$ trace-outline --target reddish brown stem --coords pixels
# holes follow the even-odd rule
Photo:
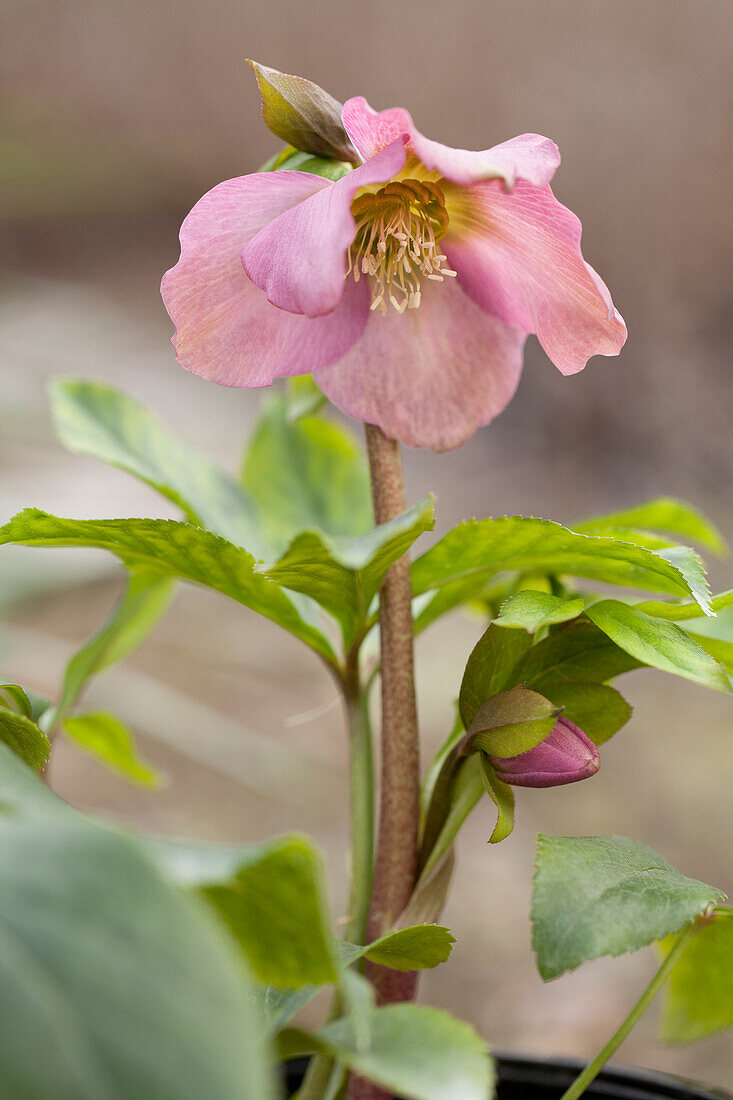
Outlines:
[[[380,604],[382,738],[381,802],[374,882],[368,928],[368,942],[391,929],[409,900],[417,877],[419,809],[419,752],[414,674],[410,565],[406,555],[390,568],[381,587]],[[378,427],[367,425],[366,431],[376,524],[386,523],[405,510],[405,494],[398,442],[387,438]],[[378,967],[377,989],[381,991],[384,976],[395,973]]]
[[[380,613],[382,728],[381,746],[382,758],[379,828],[367,942],[377,938],[392,928],[410,899],[418,872],[419,787],[419,744],[414,679],[412,597],[409,559],[405,555],[389,569],[380,591]],[[385,523],[405,510],[405,498],[402,467],[398,443],[386,437],[379,427],[366,425],[366,435],[376,524]],[[378,1003],[382,1005],[412,999],[416,989],[416,973],[407,974],[368,964],[368,974],[375,987]],[[390,1094],[365,1081],[352,1079],[347,1096],[351,1100],[382,1100]]]

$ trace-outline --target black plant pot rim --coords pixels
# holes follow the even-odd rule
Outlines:
[[[610,1065],[605,1068],[583,1094],[591,1100],[733,1100],[733,1094],[720,1088],[701,1085],[682,1078],[631,1067]],[[500,1100],[503,1094],[510,1100],[558,1100],[586,1065],[583,1061],[569,1058],[552,1058],[540,1055],[498,1052],[495,1057],[500,1085]],[[287,1082],[291,1090],[299,1085],[307,1062],[302,1058],[286,1066]],[[522,1084],[533,1089],[532,1093],[518,1091]]]
[[[733,1094],[718,1087],[694,1082],[688,1079],[629,1066],[610,1064],[603,1069],[584,1095],[612,1100],[733,1100]],[[551,1057],[511,1052],[495,1052],[499,1081],[505,1084],[525,1084],[554,1089],[557,1096],[571,1085],[587,1063],[579,1059]]]

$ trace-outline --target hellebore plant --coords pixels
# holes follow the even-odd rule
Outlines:
[[[70,660],[56,700],[45,699],[11,681],[0,691],[0,916],[14,934],[11,986],[27,1009],[0,1040],[0,1080],[14,1096],[191,1098],[273,1100],[281,1094],[276,1062],[311,1055],[298,1100],[491,1100],[495,1076],[488,1046],[467,1023],[415,1002],[418,972],[446,961],[454,939],[441,920],[461,826],[486,794],[496,813],[490,843],[506,841],[514,825],[515,789],[560,786],[595,776],[604,744],[627,723],[632,710],[612,682],[637,668],[654,668],[730,694],[733,651],[724,626],[733,591],[710,597],[699,555],[677,539],[721,553],[717,530],[689,505],[663,498],[568,527],[518,515],[463,522],[410,562],[409,549],[434,526],[432,498],[406,507],[399,443],[441,450],[457,446],[504,409],[519,382],[524,340],[532,332],[564,375],[581,370],[590,356],[618,354],[627,333],[604,284],[581,256],[579,223],[549,189],[560,156],[553,142],[530,133],[478,153],[452,149],[422,137],[403,108],[374,112],[361,97],[341,105],[311,82],[254,64],[267,124],[287,144],[259,172],[220,184],[197,202],[181,229],[181,260],[163,277],[163,298],[176,327],[175,353],[182,366],[219,384],[250,388],[290,379],[266,401],[237,479],[185,448],[149,411],[109,385],[65,379],[51,389],[56,430],[67,448],[121,467],[154,487],[184,512],[182,520],[74,520],[29,508],[1,528],[5,544],[103,548],[120,558],[129,578],[110,621]],[[326,899],[320,854],[307,837],[286,835],[264,844],[226,848],[163,841],[90,822],[53,795],[47,763],[55,741],[65,736],[134,783],[152,785],[158,780],[117,715],[80,710],[81,693],[93,677],[138,648],[164,613],[178,579],[211,588],[285,628],[324,661],[343,698],[350,753],[351,895],[340,940]],[[620,836],[539,836],[531,920],[538,970],[547,982],[591,959],[657,944],[662,964],[627,1019],[562,1097],[578,1100],[665,983],[663,1035],[674,1042],[703,1037],[733,1024],[733,916],[720,889],[686,877],[643,843]],[[434,759],[421,769],[413,662],[413,637],[445,614],[468,604],[485,619],[460,683],[446,685],[457,704],[455,722]],[[334,988],[327,1021],[313,1032],[294,1025],[295,1014],[328,985]],[[81,1045],[58,1044],[68,1018],[38,993],[42,976],[64,993]],[[380,681],[380,805],[377,815],[369,691]],[[366,453],[325,409],[326,398],[366,426]]]

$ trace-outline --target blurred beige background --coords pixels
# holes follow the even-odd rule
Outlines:
[[[464,516],[522,512],[564,521],[661,493],[688,497],[710,512],[732,537],[730,337],[732,6],[723,0],[385,0],[300,3],[196,0],[4,0],[0,59],[0,339],[4,411],[0,453],[0,507],[3,516],[29,504],[72,515],[172,515],[166,504],[124,475],[64,453],[51,434],[44,391],[46,379],[64,373],[109,379],[154,406],[187,439],[233,467],[258,407],[256,394],[219,390],[181,372],[171,355],[169,323],[158,297],[159,276],[177,259],[177,224],[200,194],[222,179],[252,171],[274,150],[245,56],[315,79],[340,99],[362,93],[377,107],[405,104],[427,135],[457,145],[482,148],[524,131],[547,133],[564,153],[554,190],[583,219],[585,256],[602,273],[629,325],[630,339],[619,360],[595,359],[581,376],[563,380],[531,339],[523,382],[511,409],[458,453],[407,455],[411,497],[437,487],[440,530]],[[599,777],[567,790],[520,793],[518,829],[508,842],[489,850],[490,809],[480,807],[462,839],[456,888],[447,918],[459,940],[450,963],[424,980],[424,995],[472,1019],[494,1045],[590,1055],[624,1015],[652,972],[651,953],[594,963],[544,988],[532,968],[527,917],[534,832],[624,832],[654,845],[684,871],[733,891],[731,784],[733,777],[733,703],[662,675],[633,674],[624,686],[636,709],[631,725],[607,748]],[[135,791],[65,745],[58,752],[53,782],[76,803],[168,835],[247,840],[291,827],[313,832],[326,849],[338,911],[343,905],[345,809],[343,738],[330,684],[314,661],[283,633],[220,598],[188,588],[140,655],[94,684],[89,700],[116,710],[139,732],[142,747],[170,778],[161,794]],[[101,554],[9,550],[0,559],[5,620],[0,640],[3,673],[52,694],[72,647],[96,628],[114,599],[120,573]],[[478,624],[458,615],[419,642],[421,705],[426,749],[441,737]],[[733,1044],[728,1035],[674,1051],[656,1044],[654,1011],[622,1049],[623,1060],[698,1075],[729,1087],[733,1081]],[[731,565],[714,564],[713,580],[730,588]]]

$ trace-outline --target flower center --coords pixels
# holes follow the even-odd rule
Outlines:
[[[357,224],[351,248],[347,275],[353,271],[355,282],[364,274],[373,280],[371,309],[386,314],[388,301],[399,313],[419,307],[421,298],[421,278],[441,282],[446,276],[454,277],[457,273],[443,266],[448,258],[438,249],[438,241],[445,235],[449,221],[443,193],[435,183],[413,179],[390,182],[375,193],[365,193],[355,198],[351,208]]]

